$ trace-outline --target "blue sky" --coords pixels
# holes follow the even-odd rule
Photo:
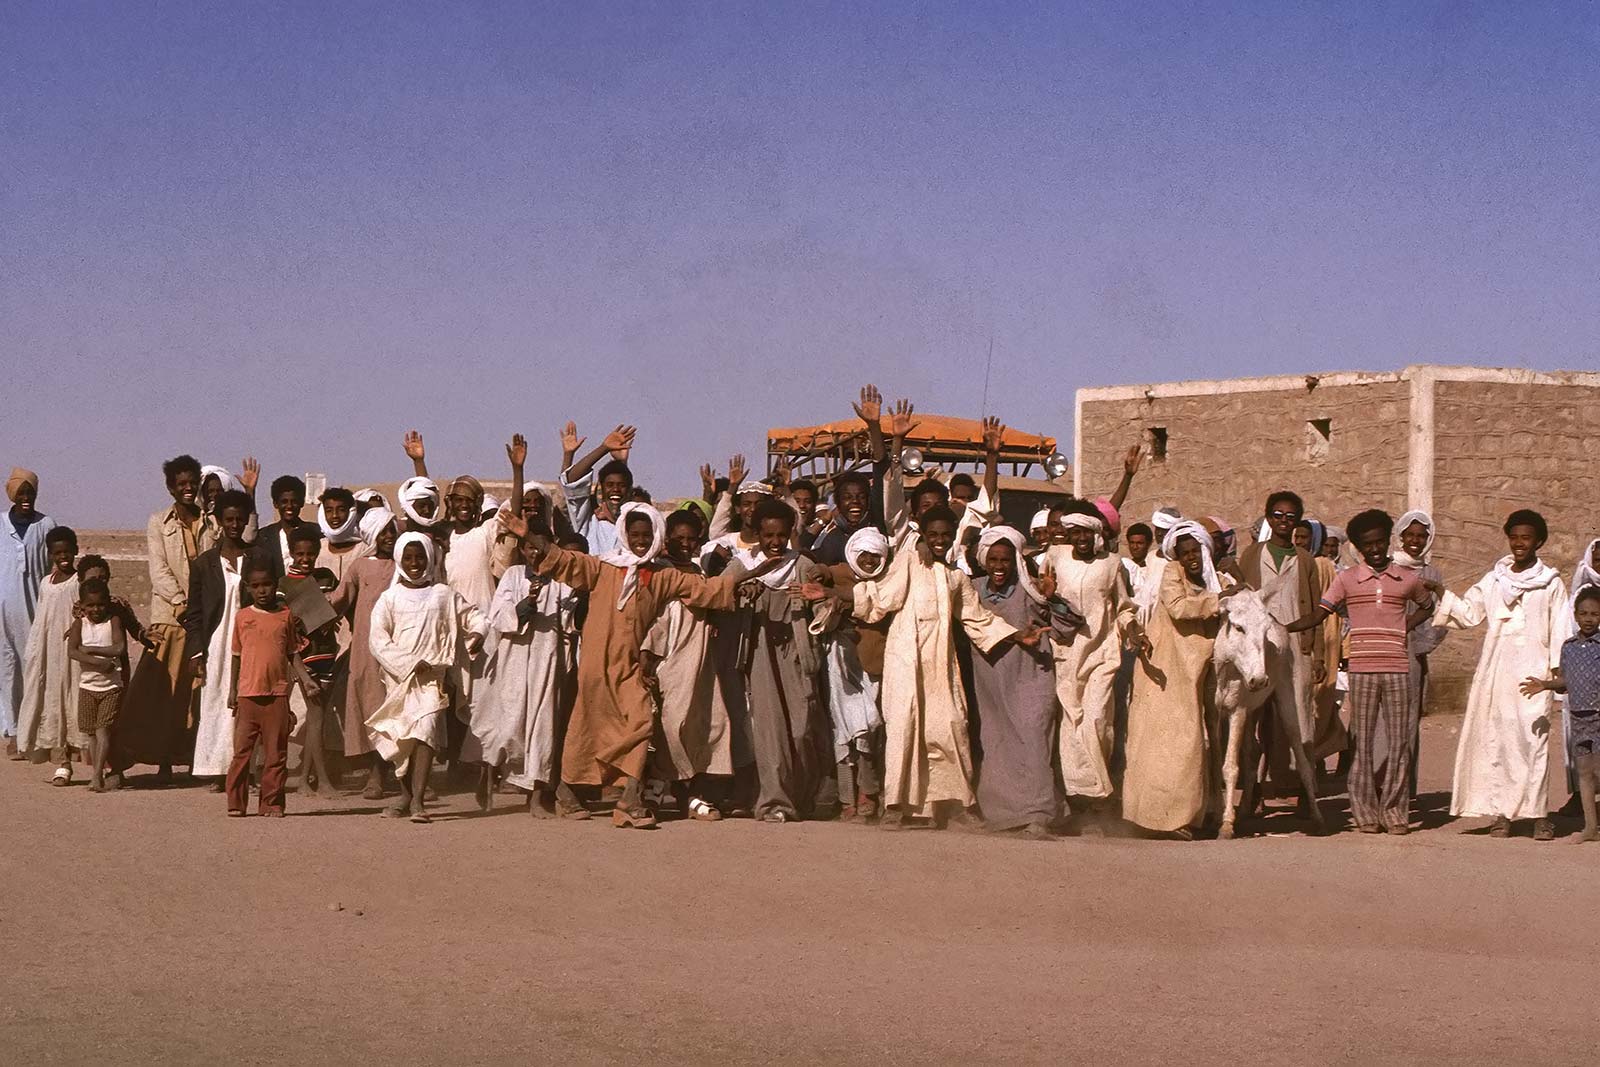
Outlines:
[[[1588,4],[648,4],[39,4],[0,3],[0,344],[11,380],[0,461],[41,471],[44,509],[80,527],[133,525],[163,500],[159,461],[182,450],[233,467],[249,452],[272,474],[322,469],[338,484],[403,477],[402,431],[422,429],[437,473],[500,474],[510,433],[528,434],[540,477],[556,466],[556,427],[570,417],[595,440],[619,420],[639,424],[639,480],[662,495],[690,491],[698,463],[762,450],[765,428],[841,417],[864,380],[933,412],[980,414],[984,352],[995,346],[990,408],[1012,425],[1069,439],[1073,390],[1082,385],[1451,362],[1586,370],[1600,363],[1600,11]]]

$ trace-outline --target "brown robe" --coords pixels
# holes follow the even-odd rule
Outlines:
[[[335,611],[349,618],[351,630],[347,680],[341,705],[342,719],[343,753],[347,758],[374,752],[373,738],[366,726],[366,720],[386,701],[387,685],[383,670],[370,648],[371,621],[374,607],[382,594],[392,584],[395,560],[364,556],[353,561],[330,600]]]
[[[550,548],[536,571],[575,590],[591,592],[577,672],[578,696],[567,728],[561,763],[561,780],[574,785],[611,785],[625,778],[643,778],[653,723],[653,703],[643,683],[639,652],[650,630],[671,600],[678,599],[691,607],[728,610],[733,607],[737,573],[709,580],[657,563],[639,568],[637,589],[622,608],[615,607],[626,570],[584,554]]]

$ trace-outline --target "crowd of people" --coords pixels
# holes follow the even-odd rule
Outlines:
[[[300,745],[298,792],[332,797],[347,775],[390,817],[430,822],[437,762],[487,810],[507,791],[524,795],[531,815],[649,829],[668,813],[695,821],[837,819],[897,829],[915,825],[1048,837],[1124,826],[1183,840],[1218,830],[1222,808],[1213,642],[1237,597],[1257,598],[1274,621],[1265,638],[1291,650],[1247,758],[1273,790],[1317,815],[1317,783],[1344,782],[1356,831],[1404,835],[1413,825],[1418,729],[1430,654],[1452,629],[1488,627],[1456,751],[1451,814],[1492,818],[1495,837],[1528,820],[1538,840],[1555,836],[1550,816],[1576,790],[1585,823],[1578,840],[1595,840],[1595,752],[1600,740],[1600,539],[1588,544],[1570,585],[1538,555],[1550,532],[1538,512],[1519,509],[1504,522],[1507,552],[1470,590],[1450,592],[1428,559],[1436,530],[1430,515],[1363,510],[1340,529],[1308,517],[1296,492],[1273,490],[1246,527],[1161,507],[1146,521],[1124,523],[1121,510],[1142,458],[1130,448],[1122,482],[1108,498],[1062,498],[1020,531],[1002,521],[997,467],[1005,428],[985,418],[981,472],[908,476],[900,458],[916,412],[866,387],[855,406],[871,462],[818,485],[782,465],[760,478],[736,455],[724,475],[703,467],[701,496],[662,510],[635,484],[628,463],[636,430],[621,425],[590,450],[570,422],[563,430],[559,485],[525,481],[526,440],[509,442],[510,497],[496,501],[473,475],[435,483],[419,433],[403,438],[414,471],[389,500],[373,489],[327,488],[308,523],[305,482],[287,474],[269,483],[269,513],[257,511],[258,465],[247,458],[238,474],[179,455],[162,466],[170,501],[147,524],[151,601],[143,612],[110,591],[111,566],[40,510],[38,476],[13,469],[0,563],[0,722],[11,758],[50,764],[49,783],[68,786],[83,765],[92,791],[116,790],[129,767],[149,764],[163,783],[179,768],[224,796],[227,815],[285,814],[291,740]]]

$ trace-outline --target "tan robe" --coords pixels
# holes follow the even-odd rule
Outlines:
[[[640,648],[669,601],[680,600],[691,607],[731,610],[737,573],[709,580],[659,565],[640,567],[637,588],[622,609],[615,607],[626,571],[588,555],[551,548],[536,570],[578,591],[590,591],[589,611],[582,635],[583,645],[577,672],[578,692],[563,746],[561,777],[568,784],[611,785],[623,778],[643,778],[653,722],[653,705],[640,673]]]
[[[1128,718],[1127,767],[1123,782],[1122,814],[1125,819],[1151,831],[1173,831],[1200,823],[1206,806],[1206,720],[1211,698],[1211,661],[1219,611],[1218,596],[1190,582],[1180,565],[1165,567],[1160,593],[1145,630],[1153,651],[1136,665]]]
[[[1321,683],[1313,683],[1313,703],[1315,708],[1316,726],[1314,735],[1307,743],[1308,752],[1315,762],[1348,748],[1349,735],[1339,713],[1338,675],[1341,652],[1343,618],[1336,613],[1330,613],[1321,626],[1320,658],[1323,664],[1324,675]],[[1314,559],[1317,571],[1316,591],[1319,599],[1337,575],[1334,561],[1320,556]]]
[[[869,624],[893,615],[887,634],[881,693],[886,733],[883,803],[900,806],[911,814],[930,815],[935,802],[956,801],[969,808],[975,803],[966,701],[955,654],[953,623],[959,622],[975,646],[985,653],[1017,631],[982,605],[969,579],[949,565],[923,565],[914,550],[898,554],[883,579],[858,583],[854,589],[854,614]]]
[[[1058,594],[1086,619],[1086,628],[1074,632],[1069,639],[1052,641],[1057,696],[1062,714],[1059,735],[1060,766],[1066,795],[1102,799],[1110,795],[1113,787],[1109,766],[1113,737],[1116,674],[1120,664],[1122,635],[1135,620],[1135,608],[1126,594],[1120,557],[1102,553],[1088,562],[1075,559],[1069,546],[1057,545],[1048,549],[1045,566],[1055,575]]]

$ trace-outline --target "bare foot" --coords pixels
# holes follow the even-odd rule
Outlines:
[[[381,800],[384,796],[384,792],[381,779],[378,775],[372,775],[368,780],[362,794],[363,798],[369,800]]]
[[[542,819],[551,819],[559,817],[554,792],[547,789],[541,789],[529,794],[527,800],[527,805],[529,813],[532,817]]]
[[[220,794],[226,791],[224,784],[221,780],[211,780],[207,786],[207,793]]]
[[[405,818],[409,812],[410,803],[403,799],[383,808],[381,815],[384,818]]]
[[[1600,828],[1586,826],[1581,832],[1573,837],[1573,843],[1593,842],[1600,839]]]

